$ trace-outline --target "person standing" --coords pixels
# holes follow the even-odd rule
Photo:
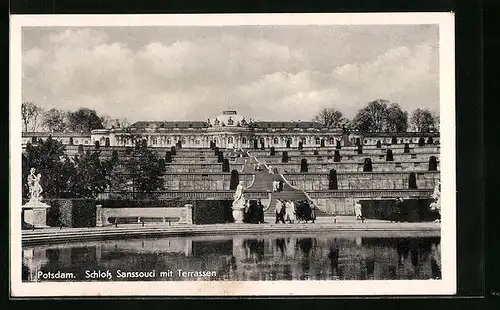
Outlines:
[[[295,209],[294,204],[291,200],[287,200],[287,201],[285,204],[286,209],[285,217],[285,221],[289,221],[287,222],[292,223],[295,221]]]
[[[401,212],[403,205],[403,199],[400,197],[398,197],[395,202],[391,217],[391,222],[400,222],[401,220]]]
[[[362,207],[360,201],[358,200],[355,205],[355,210],[356,220],[362,220],[360,221],[364,222],[364,218],[362,214]]]
[[[260,199],[259,199],[257,203],[258,221],[258,223],[264,223],[264,207]]]
[[[281,200],[281,199],[278,198],[275,205],[275,211],[276,219],[275,223],[277,224],[281,221],[284,225],[285,224],[284,213],[284,206]]]

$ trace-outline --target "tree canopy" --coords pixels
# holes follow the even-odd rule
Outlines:
[[[71,111],[68,115],[69,128],[73,131],[90,131],[96,129],[103,129],[102,119],[97,115],[96,111],[86,108],[81,108],[76,111],[72,112]]]
[[[27,126],[31,124],[31,131],[36,131],[38,125],[37,121],[39,117],[43,112],[43,109],[40,107],[31,102],[23,102],[21,106],[21,115],[23,124],[23,128],[24,132],[28,132],[29,127]]]
[[[413,129],[417,132],[429,132],[435,130],[436,130],[436,119],[433,115],[431,111],[429,109],[425,109],[417,108],[418,109],[414,110],[411,116],[411,122]]]
[[[340,127],[344,119],[342,112],[339,111],[333,108],[326,108],[321,110],[315,115],[315,116],[313,120],[318,122],[322,124],[327,127],[331,128]]]

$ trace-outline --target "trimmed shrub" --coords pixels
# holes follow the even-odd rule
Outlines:
[[[394,160],[393,155],[393,153],[391,149],[388,149],[386,153],[386,161],[392,161]]]
[[[301,160],[301,165],[300,172],[308,172],[308,167],[307,158],[306,160],[305,158]]]
[[[404,146],[404,153],[410,153],[409,143],[405,143]]]
[[[225,158],[224,160],[223,158],[222,172],[229,172],[230,170],[229,159]]]
[[[59,226],[68,227],[96,227],[96,200],[92,199],[55,199],[50,201],[50,207],[47,213],[47,224],[52,227],[61,227]]]
[[[38,140],[37,141],[37,137],[33,136],[31,140],[32,144],[37,144]]]
[[[418,146],[425,146],[425,139],[426,138],[422,137],[420,138],[419,138],[418,142]]]
[[[237,187],[239,183],[239,172],[235,169],[234,168],[231,172],[230,185],[229,189],[231,190],[235,190]]]
[[[437,171],[437,167],[438,165],[436,156],[430,156],[429,161],[428,171]]]
[[[270,156],[274,156],[275,154],[275,147],[274,146],[270,148]]]
[[[179,140],[176,144],[178,149],[181,149],[182,147],[182,141]]]
[[[341,158],[339,150],[335,150],[334,155],[334,162],[340,162],[341,160]]]
[[[376,148],[381,148],[381,142],[379,139],[376,144]]]
[[[233,222],[231,205],[232,207],[232,200],[198,200],[193,203],[193,224],[212,224]]]
[[[100,149],[100,145],[99,141],[95,141],[94,144],[95,149],[98,150]]]
[[[217,156],[218,156],[219,152],[219,148],[218,147],[214,147],[214,155]]]
[[[289,159],[288,154],[288,152],[287,151],[283,151],[282,154],[282,163],[287,163]]]
[[[172,163],[172,155],[171,151],[167,151],[165,157],[165,162],[168,163]]]
[[[171,149],[170,153],[171,151],[171,155],[176,155],[176,148],[177,147],[173,146],[172,145]]]
[[[112,153],[112,157],[111,159],[113,163],[117,163],[119,161],[118,152],[117,150],[113,150]]]
[[[409,177],[409,181],[408,188],[411,189],[418,189],[416,180],[416,176],[414,172],[410,173]]]
[[[165,168],[165,159],[161,158],[159,158],[158,161],[159,166],[161,169]]]
[[[363,154],[363,148],[362,144],[358,144],[357,149],[357,154]]]
[[[146,139],[142,139],[141,141],[141,145],[139,145],[143,148],[147,148],[148,144],[147,146],[147,140]]]
[[[331,169],[329,172],[329,184],[328,186],[329,190],[338,190],[337,173],[335,169]]]
[[[366,158],[364,159],[363,172],[370,172],[374,171],[372,169],[372,163],[371,158]]]

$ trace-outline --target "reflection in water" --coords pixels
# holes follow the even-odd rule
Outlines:
[[[275,236],[236,236],[232,237],[218,236],[109,241],[30,247],[23,248],[23,258],[22,275],[24,281],[40,281],[39,273],[70,273],[74,275],[74,281],[91,280],[99,281],[108,280],[98,277],[87,277],[90,271],[109,271],[113,277],[109,280],[138,280],[142,281],[153,280],[173,281],[186,280],[343,280],[426,279],[441,279],[440,238],[344,238],[337,236],[277,235]],[[151,278],[139,277],[120,278],[120,272],[146,272],[155,270],[155,274]],[[188,272],[180,275],[179,270]],[[55,282],[61,279],[50,279]]]

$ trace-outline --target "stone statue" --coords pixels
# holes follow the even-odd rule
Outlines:
[[[36,175],[35,174],[36,169],[31,167],[30,172],[30,173],[27,178],[30,196],[30,201],[40,201],[42,197],[40,195],[43,191],[43,189],[41,185],[40,186],[41,175],[40,173]]]
[[[233,196],[233,207],[245,206],[244,205],[246,200],[245,199],[243,191],[244,190],[243,185],[243,181],[240,181]]]
[[[40,194],[44,191],[40,184],[41,178],[41,173],[35,174],[36,170],[35,168],[30,168],[30,173],[27,178],[27,184],[29,188],[30,200],[26,204],[22,206],[23,213],[22,214],[24,222],[38,228],[44,228],[48,227],[46,221],[46,214],[47,210],[50,206],[40,201],[43,197]]]
[[[246,200],[245,201],[244,192],[243,181],[240,181],[233,196],[232,211],[233,209],[232,213],[235,223],[243,223],[243,218]]]

